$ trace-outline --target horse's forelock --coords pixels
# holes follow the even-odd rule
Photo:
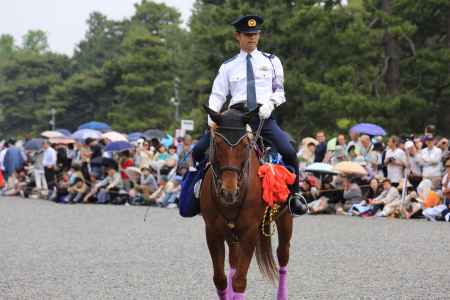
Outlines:
[[[246,124],[247,122],[245,113],[232,109],[230,109],[222,114],[221,123],[216,130],[217,132],[229,145],[234,146],[241,142],[242,138],[246,136],[247,133],[246,128]]]

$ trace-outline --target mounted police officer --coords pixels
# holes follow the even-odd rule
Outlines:
[[[306,204],[301,196],[298,183],[299,173],[299,164],[294,147],[290,144],[288,136],[278,125],[276,121],[272,116],[272,112],[286,101],[283,85],[284,77],[283,69],[280,59],[274,55],[258,51],[257,46],[260,38],[261,26],[264,18],[254,15],[241,16],[232,23],[237,31],[233,34],[240,46],[240,53],[222,64],[214,81],[209,101],[209,108],[219,113],[227,100],[227,96],[231,96],[230,107],[244,111],[252,111],[260,105],[258,116],[250,124],[254,132],[258,127],[260,120],[264,121],[261,133],[262,137],[270,142],[275,149],[280,153],[285,164],[296,172],[296,180],[291,187],[291,195],[289,201],[289,205],[292,215],[303,215],[306,211]],[[196,162],[201,162],[210,143],[210,136],[209,132],[200,138],[193,150],[193,157]],[[216,124],[208,116],[208,124],[211,128],[215,128]]]

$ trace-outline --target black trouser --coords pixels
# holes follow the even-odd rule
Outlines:
[[[56,184],[56,172],[54,168],[52,168],[44,167],[45,176],[47,183],[48,189],[52,192]]]

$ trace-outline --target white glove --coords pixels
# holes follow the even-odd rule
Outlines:
[[[271,116],[272,112],[274,109],[274,105],[271,101],[264,103],[259,109],[259,115],[260,119],[267,119]]]

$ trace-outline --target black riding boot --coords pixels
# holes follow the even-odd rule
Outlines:
[[[300,190],[299,185],[299,180],[297,175],[295,181],[290,187],[291,192],[290,196],[288,200],[288,205],[290,212],[294,217],[303,215],[308,212],[308,205],[306,200],[303,196]]]

